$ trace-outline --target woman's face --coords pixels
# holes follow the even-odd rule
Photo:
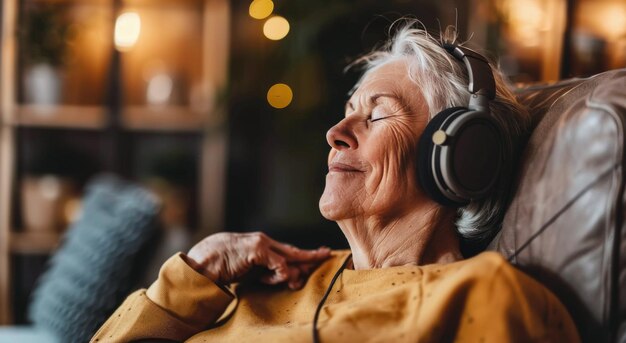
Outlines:
[[[327,132],[327,140],[331,148],[328,159],[329,172],[326,177],[326,187],[319,203],[322,216],[334,221],[351,218],[373,216],[390,219],[419,204],[426,199],[422,192],[418,189],[416,173],[416,152],[418,140],[428,121],[427,107],[417,86],[408,77],[408,66],[405,60],[397,60],[385,64],[370,72],[347,103],[344,118]]]

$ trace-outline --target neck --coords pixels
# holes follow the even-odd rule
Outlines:
[[[422,206],[415,210],[392,220],[386,220],[374,217],[366,218],[353,218],[337,221],[347,239],[352,252],[354,270],[369,269],[408,265],[420,265],[436,263],[449,263],[462,259],[459,247],[459,241],[454,230],[455,209],[444,209],[433,205],[426,209]]]

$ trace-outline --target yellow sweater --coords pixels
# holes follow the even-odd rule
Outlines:
[[[336,282],[320,314],[318,328],[321,342],[579,342],[577,332],[569,315],[555,296],[538,283],[510,265],[498,253],[486,252],[473,258],[445,265],[405,266],[368,270],[344,270]],[[312,342],[312,321],[315,310],[336,271],[348,256],[348,251],[336,252],[312,274],[303,289],[295,291],[280,287],[241,284],[236,289],[237,296],[230,294],[188,266],[178,254],[164,264],[157,280],[146,290],[140,290],[130,295],[92,338],[92,342],[127,342],[135,340],[154,338],[191,342]]]

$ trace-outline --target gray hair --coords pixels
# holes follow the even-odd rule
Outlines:
[[[436,38],[429,34],[418,20],[402,20],[403,23],[392,37],[381,47],[359,58],[349,66],[364,65],[364,72],[355,89],[366,75],[384,64],[401,59],[409,62],[408,70],[410,78],[419,88],[422,93],[429,110],[429,120],[443,109],[458,106],[467,106],[469,99],[467,70],[463,63],[457,60],[442,47],[442,43],[455,43],[459,45],[455,28],[450,26]],[[521,144],[530,124],[530,117],[525,107],[518,103],[501,71],[491,64],[496,86],[496,98],[490,102],[490,111],[494,114],[504,130],[503,155],[504,169],[496,183],[495,190],[485,199],[474,201],[458,210],[456,224],[458,233],[466,240],[482,245],[486,244],[499,230],[512,193],[512,175]]]

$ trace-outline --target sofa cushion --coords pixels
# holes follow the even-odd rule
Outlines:
[[[61,342],[86,342],[113,312],[128,294],[135,281],[137,264],[141,260],[139,253],[144,246],[156,234],[155,223],[159,208],[156,198],[146,191],[138,187],[121,181],[111,176],[105,176],[97,179],[88,186],[80,218],[67,232],[59,249],[52,258],[48,269],[38,282],[29,310],[29,315],[35,326],[47,330],[56,335]]]
[[[54,335],[44,330],[28,326],[0,326],[0,342],[39,343],[62,343]]]
[[[619,337],[626,338],[626,244],[623,213],[625,203],[624,192],[624,141],[626,117],[626,70],[616,70],[585,79],[562,82],[555,85],[525,89],[518,94],[520,101],[529,106],[536,124],[522,158],[516,193],[505,217],[502,230],[492,243],[491,248],[500,251],[514,263],[551,288],[569,309],[584,341],[616,341]]]

